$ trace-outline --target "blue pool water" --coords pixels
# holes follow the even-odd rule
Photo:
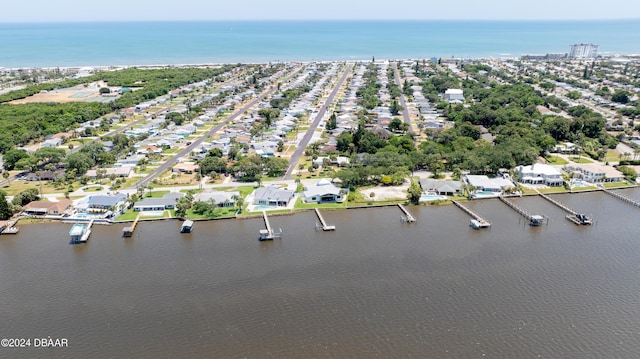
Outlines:
[[[584,187],[588,185],[585,182],[581,181],[574,181],[571,183],[575,186],[579,186]]]
[[[259,205],[254,207],[255,210],[272,210],[277,209],[277,207],[273,206]]]

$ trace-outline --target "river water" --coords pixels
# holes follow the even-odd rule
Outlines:
[[[400,357],[439,358],[633,358],[640,353],[640,237],[636,221],[640,218],[640,210],[603,193],[552,196],[578,211],[593,214],[596,225],[581,228],[564,219],[564,212],[538,196],[511,199],[530,213],[543,213],[550,217],[548,225],[532,229],[515,212],[496,199],[472,202],[468,206],[494,224],[490,230],[470,230],[468,216],[454,206],[408,207],[418,220],[414,224],[401,223],[398,207],[323,212],[328,223],[337,226],[336,232],[316,232],[314,212],[270,218],[273,226],[284,230],[283,239],[260,243],[256,237],[263,224],[261,219],[196,222],[192,235],[179,234],[179,221],[140,223],[132,239],[120,238],[123,225],[95,226],[88,244],[70,246],[68,235],[70,224],[22,224],[19,235],[0,238],[0,338],[68,338],[67,348],[0,348],[0,357],[91,358],[125,357],[300,358],[377,358]],[[640,200],[640,190],[623,190],[625,194]]]

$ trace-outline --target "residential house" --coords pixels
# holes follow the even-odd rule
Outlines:
[[[41,143],[41,147],[54,147],[54,148],[62,145],[63,140],[60,138],[50,138]]]
[[[172,172],[178,172],[191,174],[199,170],[199,165],[192,162],[182,162],[177,164],[172,168]]]
[[[254,192],[254,198],[252,203],[255,205],[276,206],[286,207],[290,202],[295,195],[294,191],[282,189],[272,186],[258,188]]]
[[[135,203],[133,209],[135,212],[156,211],[173,210],[179,198],[185,195],[178,192],[172,192],[165,195],[161,198],[145,198],[141,201]]]
[[[587,163],[585,164],[577,164],[563,167],[565,171],[574,173],[574,178],[580,179],[590,183],[613,182],[620,182],[624,180],[624,175],[614,167],[602,165],[595,163]]]
[[[308,186],[303,192],[304,200],[307,203],[331,203],[335,202],[342,203],[346,198],[346,191],[336,186],[327,179],[320,179],[316,184],[312,186]]]
[[[43,201],[33,201],[29,203],[22,208],[22,213],[29,215],[62,215],[72,206],[72,201],[68,199],[63,199],[57,202]]]
[[[449,103],[460,103],[464,102],[464,98],[463,91],[462,89],[447,89],[444,96],[446,101]]]
[[[202,193],[198,195],[198,201],[202,202],[206,202],[213,203],[219,207],[234,207],[235,205],[236,198],[240,198],[240,192],[235,192],[213,191],[215,192]]]
[[[25,180],[29,181],[48,180],[53,181],[59,178],[63,178],[65,175],[65,170],[61,170],[54,171],[44,170],[36,172],[31,172],[25,175]]]
[[[132,166],[121,166],[123,167],[101,168],[105,171],[102,177],[109,177],[113,175],[117,177],[125,178],[130,176],[133,171]],[[87,171],[86,176],[89,178],[97,178],[97,170],[93,169]]]
[[[499,193],[505,190],[515,187],[512,181],[506,178],[502,177],[489,178],[488,176],[484,175],[464,175],[463,178],[468,184],[474,187],[477,191],[484,192],[488,192]]]
[[[459,194],[462,192],[462,182],[458,181],[446,180],[438,180],[426,178],[419,180],[419,183],[422,188],[423,192],[428,193],[435,193],[439,195],[451,196]]]
[[[117,210],[120,208],[124,208],[124,204],[127,198],[126,194],[115,194],[111,195],[97,195],[88,197],[87,204],[87,211],[105,211],[111,208],[115,208]]]
[[[564,184],[564,180],[560,171],[550,165],[544,164],[533,164],[535,165],[521,166],[517,166],[515,169],[519,175],[521,183],[534,184],[544,184],[550,186],[560,186]]]

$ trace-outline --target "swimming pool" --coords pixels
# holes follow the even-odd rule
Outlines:
[[[473,198],[484,198],[493,197],[497,197],[501,194],[499,192],[485,191],[477,191],[473,196]]]
[[[589,185],[586,182],[582,181],[574,181],[573,180],[572,185],[581,187],[585,187]]]
[[[423,195],[420,197],[420,201],[427,201],[442,200],[446,200],[447,198],[446,196],[440,195]]]
[[[278,207],[274,206],[260,205],[258,205],[254,207],[254,210],[271,210],[278,209]]]

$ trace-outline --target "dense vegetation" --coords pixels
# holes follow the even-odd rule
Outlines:
[[[139,90],[125,93],[119,98],[109,103],[88,103],[84,102],[64,103],[36,103],[16,105],[6,104],[0,104],[0,152],[5,153],[17,145],[25,145],[34,140],[42,140],[44,136],[70,130],[80,123],[97,119],[101,116],[116,110],[133,106],[137,104],[166,94],[172,90],[188,84],[214,77],[233,68],[229,65],[221,68],[172,68],[152,70],[131,68],[120,71],[101,72],[86,78],[65,81],[53,84],[34,85],[21,90],[11,92],[0,96],[0,102],[5,102],[29,96],[43,90],[47,90],[81,84],[104,79],[111,86],[134,87],[142,87]]]

